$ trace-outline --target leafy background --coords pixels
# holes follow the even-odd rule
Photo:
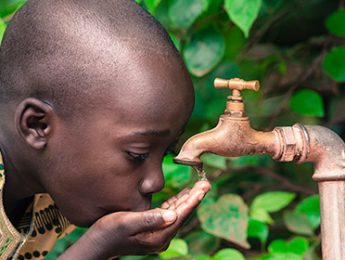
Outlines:
[[[139,0],[138,2],[160,21],[170,34],[173,41],[183,57],[193,80],[196,91],[196,106],[182,142],[194,134],[214,127],[224,109],[228,90],[214,90],[212,83],[215,76],[226,78],[238,77],[248,80],[259,79],[263,88],[257,93],[244,91],[247,113],[250,117],[252,126],[260,130],[272,130],[274,126],[284,126],[296,123],[323,125],[332,129],[344,139],[345,133],[345,92],[342,85],[345,81],[345,18],[344,1],[320,0],[170,0]],[[128,256],[120,259],[194,259],[198,260],[249,259],[281,260],[320,259],[320,213],[317,186],[311,179],[313,168],[311,164],[278,163],[266,156],[255,156],[236,158],[225,158],[207,154],[203,158],[213,188],[196,212],[179,232],[167,251],[157,255],[136,257]],[[195,182],[196,176],[189,167],[172,164],[173,155],[168,155],[163,162],[167,186],[153,198],[155,205]],[[12,14],[26,1],[22,0],[0,0],[0,40]],[[47,258],[52,260],[83,234],[84,229],[78,229],[66,238],[58,242]]]

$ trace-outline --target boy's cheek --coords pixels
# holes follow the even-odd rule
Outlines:
[[[122,178],[114,178],[115,183],[108,181],[103,182],[102,179],[95,179],[93,183],[83,181],[75,183],[75,185],[69,185],[69,188],[61,190],[62,192],[56,191],[58,192],[52,191],[52,196],[63,214],[67,218],[74,224],[81,226],[89,226],[105,215],[119,211],[144,211],[151,208],[151,196],[144,197],[139,193],[137,188],[130,185],[126,185],[126,181]]]
[[[89,226],[105,215],[118,211],[144,211],[151,208],[151,196],[141,194],[140,189],[144,172],[128,162],[123,151],[115,150],[114,146],[119,148],[108,140],[91,140],[83,138],[78,140],[72,138],[64,140],[59,146],[54,146],[54,154],[60,154],[60,158],[54,157],[56,164],[52,165],[46,172],[50,173],[44,180],[44,186],[65,216],[74,224],[81,226]],[[74,139],[75,143],[71,144]]]

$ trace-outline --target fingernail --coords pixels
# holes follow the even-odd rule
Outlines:
[[[171,222],[175,221],[175,220],[177,216],[175,212],[170,210],[167,210],[163,212],[162,216],[165,222]]]

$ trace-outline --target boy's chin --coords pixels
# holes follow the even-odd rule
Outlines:
[[[140,212],[150,210],[152,207],[151,202],[149,202],[145,204],[142,204],[131,210],[128,211]]]
[[[91,216],[88,218],[86,217],[82,218],[78,218],[78,214],[73,217],[68,218],[71,224],[75,225],[79,227],[83,227],[87,228],[93,225],[96,221],[105,216],[113,213],[126,211],[124,212],[139,212],[146,211],[151,209],[151,201],[150,201],[146,203],[142,203],[138,205],[132,206],[134,207],[122,208],[117,210],[111,209],[104,209],[102,213],[100,213],[96,216]]]

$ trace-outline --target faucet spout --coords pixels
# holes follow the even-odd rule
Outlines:
[[[236,157],[245,155],[262,154],[270,154],[274,158],[278,157],[281,149],[280,148],[279,137],[275,131],[267,132],[257,131],[251,128],[249,121],[247,117],[235,117],[224,114],[220,118],[217,126],[210,130],[196,135],[187,140],[181,149],[179,155],[173,160],[177,163],[185,164],[193,166],[203,165],[200,158],[203,153],[211,153],[222,156],[229,157]]]

